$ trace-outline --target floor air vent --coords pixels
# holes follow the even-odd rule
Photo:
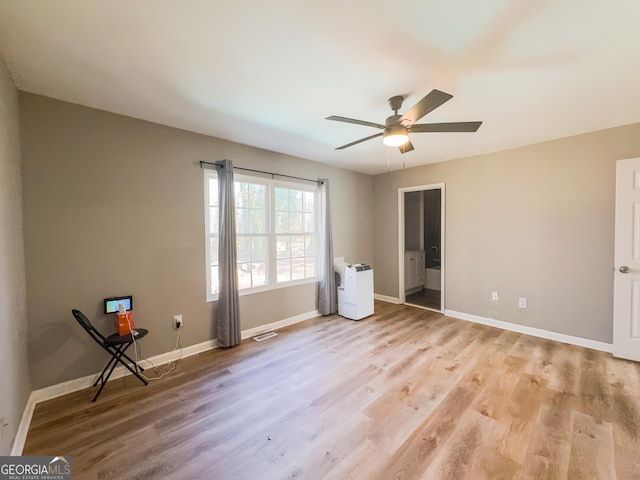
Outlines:
[[[278,335],[277,333],[273,332],[268,332],[254,337],[254,340],[260,342],[276,336]]]

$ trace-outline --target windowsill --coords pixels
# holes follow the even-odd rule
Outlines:
[[[312,277],[314,278],[309,278],[300,280],[296,280],[267,286],[250,288],[239,290],[239,296],[252,295],[250,294],[258,293],[290,287],[307,284],[315,283],[319,282],[317,277]],[[218,301],[219,296],[217,295],[209,296],[207,298],[207,302]]]

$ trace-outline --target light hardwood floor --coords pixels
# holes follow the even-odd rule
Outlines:
[[[262,343],[249,340],[230,350],[216,350],[183,360],[173,375],[144,387],[134,378],[111,380],[96,404],[91,404],[91,388],[37,405],[24,455],[72,455],[75,479],[445,479],[640,479],[640,366],[604,353],[447,318],[423,309],[376,302],[376,315],[357,322],[335,317],[313,319],[281,330],[278,336]]]

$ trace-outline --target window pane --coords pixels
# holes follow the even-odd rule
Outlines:
[[[276,215],[276,224],[275,233],[287,233],[289,230],[289,224],[288,226],[289,218],[289,214],[286,212],[276,212],[275,217]]]
[[[291,280],[291,269],[289,260],[277,260],[277,282],[285,282]]]
[[[267,284],[266,279],[266,263],[253,263],[252,266],[252,281],[254,287],[263,286]]]
[[[240,237],[240,236],[236,238],[237,250],[237,260],[238,264],[242,263],[251,262],[251,237]]]
[[[251,237],[251,258],[253,262],[266,262],[267,245],[267,237]]]
[[[312,233],[310,232],[315,232],[315,214],[313,213],[305,213],[304,216],[305,225],[304,226],[304,231],[307,232]]]
[[[305,242],[304,255],[313,257],[315,256],[314,239],[315,241],[314,236],[310,235],[306,235],[305,238]]]
[[[248,184],[243,182],[235,182],[235,202],[236,208],[244,208],[248,207]]]
[[[266,210],[251,209],[249,212],[249,223],[250,233],[266,233],[267,231]]]
[[[209,178],[208,188],[209,192],[209,205],[213,206],[217,206],[218,204],[218,183],[217,178]]]
[[[211,266],[211,294],[218,294],[219,292],[219,267],[217,266]]]
[[[242,234],[250,233],[249,226],[249,219],[248,210],[240,208],[236,208],[236,229],[237,233]]]
[[[209,233],[216,234],[218,233],[219,220],[218,217],[218,207],[210,207],[209,210]]]
[[[290,249],[290,236],[276,236],[276,242],[277,258],[280,259],[286,258],[290,258],[291,254]]]
[[[314,212],[315,210],[315,193],[313,192],[304,192],[304,211],[307,212]]]
[[[238,277],[239,289],[242,289],[251,287],[251,263],[238,263],[238,270],[237,268]]]
[[[305,237],[300,235],[295,236],[291,236],[290,245],[291,253],[291,257],[303,257],[305,248]]]
[[[218,237],[216,236],[214,237],[209,237],[210,259],[211,264],[216,265],[218,264]]]
[[[296,190],[289,190],[289,211],[302,211],[303,199],[303,192]]]
[[[315,258],[313,257],[305,257],[305,278],[314,277],[315,275]]]
[[[289,232],[294,233],[304,233],[303,217],[302,213],[293,212],[289,214]]]
[[[297,280],[305,278],[305,258],[292,258],[291,262],[292,268],[292,280]]]
[[[249,184],[248,206],[249,208],[265,210],[266,208],[266,185],[254,184]]]
[[[285,211],[289,210],[288,190],[283,188],[279,188],[275,187],[275,211]]]

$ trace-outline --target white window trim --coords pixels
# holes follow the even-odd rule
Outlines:
[[[319,232],[317,230],[319,223],[318,193],[320,189],[316,186],[249,175],[234,175],[234,181],[263,184],[268,186],[267,204],[268,216],[268,231],[266,235],[269,239],[268,246],[268,252],[266,261],[267,267],[267,279],[268,285],[239,289],[239,296],[263,292],[301,285],[315,283],[319,280],[317,276],[283,282],[277,282],[277,275],[276,271],[277,259],[275,252],[275,211],[273,195],[276,187],[286,188],[311,192],[316,192],[314,208],[316,230],[314,246],[316,251],[316,271],[317,273]],[[211,258],[209,245],[210,231],[209,204],[209,179],[213,178],[217,180],[217,170],[204,169],[204,185],[205,245],[206,291],[207,302],[218,301],[219,295],[210,293],[211,288]]]

